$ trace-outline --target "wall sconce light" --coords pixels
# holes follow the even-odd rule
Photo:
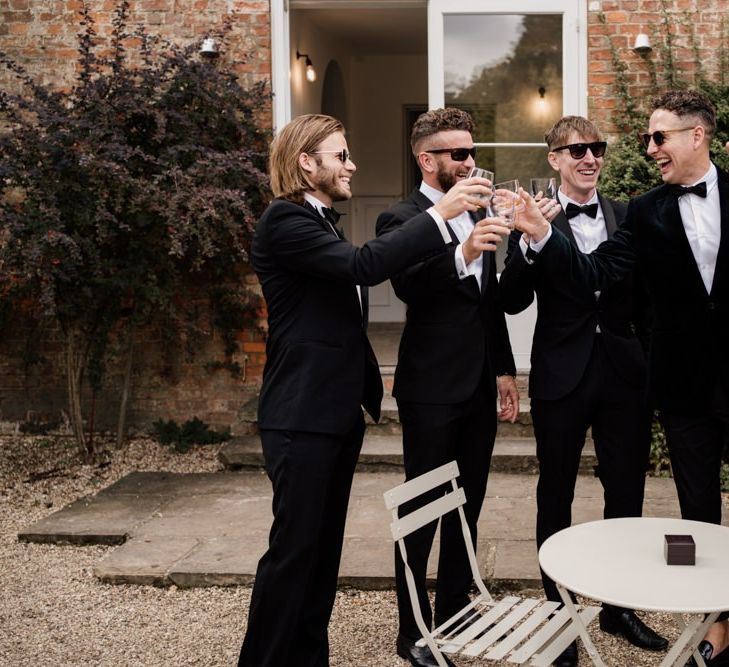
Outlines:
[[[316,79],[316,72],[314,69],[313,64],[308,54],[300,53],[297,49],[296,54],[297,60],[301,58],[305,58],[306,72],[306,77],[308,81],[313,83]]]
[[[541,100],[543,100],[545,96],[546,92],[546,88],[544,86],[540,86],[538,90],[539,95]]]
[[[216,41],[212,37],[208,37],[203,40],[199,53],[204,57],[212,59],[218,57],[219,53]]]
[[[633,49],[638,54],[643,56],[649,54],[652,48],[648,34],[644,33],[639,33],[636,37]]]

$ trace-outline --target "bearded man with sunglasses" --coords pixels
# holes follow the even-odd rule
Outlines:
[[[271,188],[276,196],[258,221],[251,249],[252,263],[261,284],[268,311],[267,357],[259,400],[258,419],[266,470],[273,486],[273,520],[268,549],[259,562],[249,610],[248,627],[238,663],[247,667],[326,667],[329,663],[327,628],[334,601],[350,489],[364,431],[362,405],[375,420],[379,419],[382,384],[379,368],[367,338],[367,285],[374,285],[418,261],[446,251],[451,239],[443,221],[466,210],[478,210],[490,184],[484,179],[470,179],[459,184],[447,197],[410,220],[398,231],[355,248],[336,227],[337,217],[330,206],[352,196],[351,181],[356,169],[348,148],[341,122],[327,115],[304,115],[293,120],[278,133],[270,149]],[[490,249],[501,237],[482,224],[469,237],[468,254]]]
[[[556,276],[567,271],[581,285],[600,290],[620,279],[635,266],[642,276],[651,305],[652,321],[649,333],[648,386],[652,405],[658,410],[665,433],[683,519],[719,523],[721,519],[720,473],[723,448],[729,438],[729,247],[729,177],[710,160],[710,145],[716,130],[716,112],[710,100],[695,90],[670,91],[654,99],[648,132],[641,137],[649,156],[654,159],[665,183],[630,201],[625,225],[590,255],[575,253],[566,236],[544,221],[530,223],[526,215],[518,224],[541,249],[535,261],[544,276]],[[729,665],[729,623],[726,612],[712,625],[699,650],[709,666]]]
[[[452,242],[447,252],[409,267],[391,279],[396,295],[407,304],[406,324],[401,339],[393,387],[403,431],[404,469],[408,480],[456,459],[467,502],[464,509],[475,547],[478,517],[484,499],[496,428],[496,399],[500,400],[499,419],[514,421],[518,413],[518,394],[514,378],[515,368],[504,316],[498,302],[495,260],[491,251],[477,257],[470,254],[467,243],[477,218],[466,213],[445,218]],[[463,183],[474,163],[473,123],[469,114],[457,108],[431,110],[418,117],[411,131],[411,148],[422,174],[422,183],[407,198],[379,216],[376,231],[384,239],[399,232],[408,221],[447,197]],[[468,603],[472,576],[458,518],[451,515],[442,519],[434,619],[437,627]],[[417,667],[438,665],[429,648],[415,646],[420,634],[412,610],[401,555],[395,549],[395,565],[399,618],[399,632],[396,644],[397,654]],[[426,589],[426,567],[435,532],[434,524],[406,538],[408,557],[418,591],[421,611],[426,624],[431,625],[433,617]]]
[[[646,360],[633,324],[636,314],[632,275],[602,291],[593,291],[571,281],[567,272],[545,280],[521,231],[516,230],[510,237],[506,265],[500,279],[500,292],[505,312],[515,314],[523,311],[537,298],[537,318],[532,347],[529,389],[538,460],[536,541],[538,549],[547,538],[571,524],[571,507],[587,430],[591,427],[598,463],[598,475],[604,490],[604,519],[641,516],[650,444],[650,411],[645,402]],[[590,253],[623,224],[627,206],[603,196],[596,189],[607,145],[594,123],[577,115],[562,117],[544,136],[549,149],[547,159],[552,169],[559,173],[561,183],[556,200],[541,200],[537,203],[555,228],[565,235],[576,252]],[[599,617],[602,630],[621,635],[638,647],[656,650],[666,649],[667,642],[643,623],[633,611],[605,604]],[[562,667],[577,665],[577,646],[573,642],[553,664]],[[546,599],[560,602],[561,598],[553,581],[542,571]]]

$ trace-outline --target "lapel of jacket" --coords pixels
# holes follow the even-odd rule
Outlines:
[[[729,270],[729,176],[724,172],[717,168],[718,176],[718,184],[720,204],[720,242],[716,262],[714,277],[710,294],[712,298],[718,298],[724,295],[725,291],[725,286],[729,277],[727,273]]]
[[[571,244],[577,247],[577,244],[570,224],[563,210],[561,210],[552,222],[552,225],[561,231],[570,240]]]
[[[433,202],[416,187],[411,193],[410,198],[420,211],[423,212],[433,206]],[[447,229],[451,237],[451,241],[456,245],[459,243],[458,238],[448,221],[446,219],[445,224]]]
[[[656,221],[662,231],[679,250],[683,257],[682,262],[686,267],[685,275],[699,289],[701,294],[706,294],[706,290],[684,228],[677,199],[671,192],[668,185],[660,188],[656,196]]]
[[[617,229],[617,222],[613,207],[609,200],[598,193],[598,198],[605,222],[607,234],[608,238],[612,237]]]
[[[304,200],[303,206],[306,210],[312,214],[326,232],[331,233],[333,228],[336,237],[337,235],[340,239],[344,237],[341,232],[335,226],[330,224],[327,220],[325,220],[315,207],[306,200]]]

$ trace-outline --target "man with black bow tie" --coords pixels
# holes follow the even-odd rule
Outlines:
[[[366,285],[376,284],[416,262],[445,251],[452,241],[443,220],[481,207],[479,196],[489,192],[486,179],[469,179],[462,182],[438,203],[414,216],[395,233],[356,247],[347,242],[335,226],[337,216],[330,209],[334,202],[351,198],[350,182],[356,168],[349,153],[341,122],[324,114],[297,117],[280,131],[272,143],[270,157],[271,186],[276,197],[258,221],[251,251],[252,263],[261,284],[268,310],[267,358],[259,401],[258,420],[267,474],[273,483],[273,520],[268,549],[259,562],[250,605],[248,625],[238,664],[253,667],[324,667],[329,664],[327,628],[334,601],[350,489],[364,431],[362,405],[375,420],[379,418],[382,386],[378,365],[366,336],[367,312]],[[475,227],[466,244],[469,252],[477,256],[501,240],[500,230],[486,221]]]
[[[495,259],[492,251],[472,256],[467,242],[477,219],[466,212],[445,218],[452,241],[447,252],[409,267],[391,279],[396,295],[407,304],[406,322],[400,344],[393,387],[403,431],[404,472],[409,480],[455,459],[458,463],[461,483],[466,495],[465,513],[475,547],[477,520],[484,500],[496,429],[496,400],[500,401],[499,419],[514,421],[518,413],[518,394],[514,378],[515,368],[504,316],[498,301]],[[403,201],[379,215],[376,232],[385,239],[398,232],[413,218],[445,198],[464,181],[474,163],[473,122],[469,114],[457,108],[429,110],[417,119],[411,131],[411,148],[422,174],[422,183]],[[434,616],[426,592],[426,567],[436,528],[435,523],[406,538],[408,559],[419,594],[421,612],[426,624],[438,626],[468,604],[473,578],[457,515],[442,520]],[[396,643],[397,654],[417,667],[438,666],[429,648],[415,645],[420,635],[413,613],[399,549],[395,549],[395,568],[400,628]]]
[[[539,465],[537,492],[537,548],[553,534],[571,525],[571,506],[586,433],[591,427],[598,463],[598,475],[604,490],[604,518],[641,516],[650,443],[650,411],[645,401],[646,359],[634,325],[636,306],[633,275],[599,292],[571,280],[568,272],[545,277],[534,257],[535,250],[527,237],[517,230],[510,237],[505,269],[501,274],[500,293],[506,313],[520,313],[537,297],[537,319],[533,341],[529,389]],[[560,174],[561,183],[556,200],[541,199],[538,204],[546,218],[568,238],[573,250],[586,255],[614,233],[624,221],[627,205],[603,197],[596,188],[607,146],[593,122],[578,116],[564,116],[545,135],[550,166]],[[645,625],[632,611],[605,604],[599,617],[602,630],[624,636],[633,645],[654,650],[664,649],[668,643]],[[568,667],[577,664],[577,645],[572,643],[553,665]],[[541,573],[547,599],[561,601],[553,580]]]
[[[729,177],[710,161],[710,145],[716,130],[716,112],[710,100],[697,91],[683,90],[667,92],[654,100],[647,134],[642,135],[643,143],[660,170],[664,184],[630,201],[626,221],[617,233],[588,256],[576,253],[563,233],[540,218],[526,215],[517,224],[541,249],[535,261],[544,275],[570,274],[576,282],[600,290],[626,275],[634,265],[642,276],[652,307],[652,328],[650,332],[648,389],[653,405],[657,408],[665,433],[682,515],[686,519],[717,523],[721,522],[720,474],[722,451],[729,436],[729,245]],[[724,613],[710,628],[699,650],[709,666],[729,665],[729,621]]]

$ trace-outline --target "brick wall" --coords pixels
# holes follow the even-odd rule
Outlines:
[[[664,70],[663,52],[666,42],[666,19],[674,38],[672,54],[682,79],[692,80],[695,74],[696,62],[692,32],[695,36],[699,60],[706,76],[711,80],[718,80],[722,47],[726,46],[729,27],[727,0],[588,0],[588,88],[590,117],[607,133],[616,131],[612,119],[618,100],[615,96],[613,70],[610,44],[615,47],[621,60],[627,65],[630,92],[635,99],[648,101],[651,95],[651,72],[653,71],[660,87]],[[635,53],[632,49],[638,33],[648,34],[653,48],[646,56]]]
[[[698,42],[700,59],[708,76],[715,78],[719,67],[726,0],[632,0],[586,0],[588,11],[589,114],[608,132],[615,130],[610,120],[617,102],[614,94],[610,42],[628,66],[632,94],[639,99],[649,95],[652,66],[661,79],[661,45],[665,43],[661,9],[664,5],[677,37],[674,52],[681,70],[690,74],[696,65],[685,17],[689,16]],[[246,380],[232,378],[226,370],[210,371],[207,363],[220,357],[221,343],[212,333],[192,359],[180,358],[171,378],[160,372],[161,344],[151,336],[140,341],[135,361],[134,392],[130,415],[132,423],[144,424],[161,417],[182,421],[195,415],[217,426],[232,425],[235,431],[240,407],[256,391],[264,362],[264,344],[259,334],[242,334],[239,363],[246,363]],[[130,0],[130,24],[143,23],[153,32],[182,44],[201,39],[226,16],[233,18],[228,47],[222,57],[234,66],[244,84],[271,77],[270,8],[268,0]],[[62,87],[74,76],[79,0],[3,0],[0,6],[0,48],[16,58],[38,81]],[[4,340],[0,361],[0,419],[24,419],[29,412],[46,418],[66,407],[60,339],[50,332],[45,339],[44,362],[26,371],[22,361],[22,330]],[[120,371],[111,364],[107,387],[97,399],[99,422],[112,424],[118,398]],[[108,34],[115,0],[90,0],[100,37]],[[648,33],[654,49],[645,59],[631,50],[637,33]],[[0,88],[13,88],[6,72],[0,72]]]
[[[181,422],[196,416],[217,428],[232,427],[234,434],[246,428],[240,421],[241,407],[258,392],[265,358],[265,344],[259,332],[242,332],[239,341],[240,352],[230,360],[245,368],[245,377],[234,378],[228,370],[210,365],[223,359],[223,343],[211,327],[209,334],[196,341],[193,356],[183,350],[173,356],[173,365],[166,365],[164,344],[153,330],[139,332],[134,360],[129,422],[132,430],[145,427],[158,418]],[[226,14],[233,20],[227,47],[221,56],[238,74],[243,86],[270,77],[270,17],[268,0],[131,0],[129,26],[146,25],[152,34],[158,34],[182,45],[204,38],[211,28],[220,27]],[[80,2],[73,0],[1,0],[0,5],[0,48],[21,64],[35,80],[58,87],[66,85],[74,77]],[[19,322],[2,322],[2,347],[0,351],[0,421],[56,421],[67,406],[63,342],[59,331],[42,331],[36,341],[40,361],[26,367],[28,329]],[[99,428],[114,428],[122,384],[122,359],[111,357],[103,390],[95,398],[95,422]],[[102,38],[110,33],[115,0],[90,0],[98,35]],[[0,74],[0,88],[14,90],[17,84],[3,70]],[[87,390],[84,399],[84,415],[90,415],[91,398]],[[270,111],[263,110],[265,121],[270,123]],[[259,289],[254,275],[247,280]]]

